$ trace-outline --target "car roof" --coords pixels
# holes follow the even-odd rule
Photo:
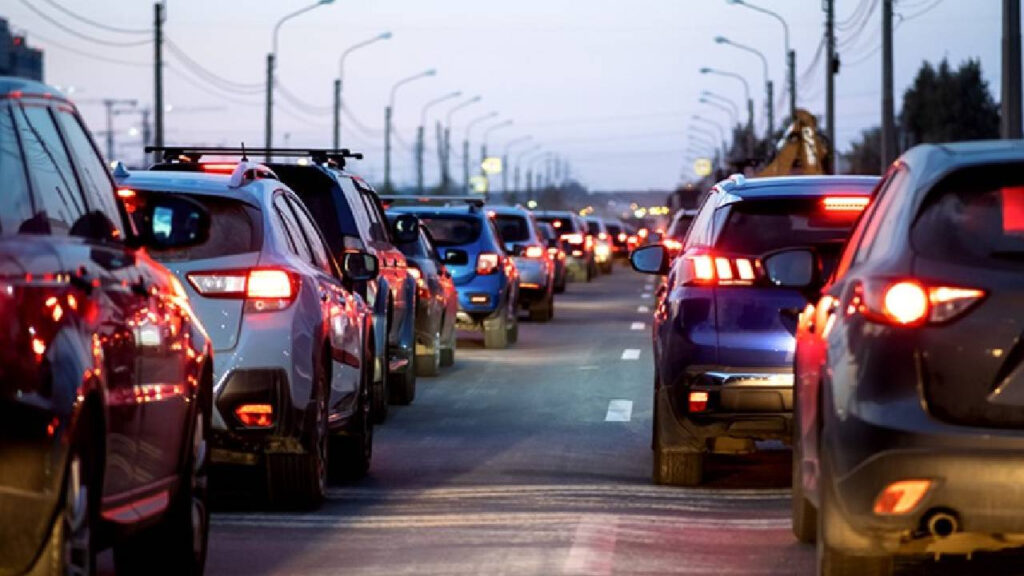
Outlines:
[[[407,205],[403,206],[392,206],[386,209],[388,212],[399,213],[408,213],[418,215],[423,215],[428,214],[442,216],[467,216],[480,218],[484,217],[484,213],[469,206],[414,206]]]
[[[118,186],[153,191],[161,191],[209,196],[227,197],[244,201],[257,207],[261,206],[266,193],[273,190],[287,187],[282,183],[273,179],[266,179],[249,181],[237,188],[230,188],[230,175],[200,172],[154,171],[131,171],[128,175],[117,179]]]
[[[488,205],[484,207],[485,211],[491,211],[497,214],[510,215],[518,215],[526,217],[530,213],[527,209],[517,206],[499,205],[495,206]]]
[[[0,76],[0,97],[7,96],[14,92],[20,92],[27,96],[44,96],[67,101],[67,98],[65,94],[53,87],[40,82],[23,78],[7,76]]]
[[[734,180],[730,179],[720,184],[721,190],[741,199],[784,197],[817,196],[826,193],[844,193],[852,195],[869,195],[880,178],[876,176],[783,176]]]
[[[919,145],[906,152],[898,162],[904,162],[912,166],[927,166],[926,173],[945,174],[960,168],[982,164],[1024,161],[1024,140],[981,140],[964,142]]]

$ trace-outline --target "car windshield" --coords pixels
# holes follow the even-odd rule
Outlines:
[[[508,242],[520,242],[530,240],[530,230],[526,218],[521,216],[513,215],[502,215],[500,214],[495,217],[495,222],[503,241]]]
[[[448,247],[465,245],[475,242],[480,236],[482,229],[480,218],[469,216],[445,215],[419,215],[421,221],[428,229],[435,245],[439,247]]]
[[[921,255],[942,260],[950,260],[967,265],[1010,267],[1019,269],[1024,266],[1024,167],[1020,163],[967,169],[949,176],[929,194],[913,226],[911,238],[915,250]]]
[[[751,255],[759,255],[789,247],[813,246],[841,242],[845,240],[859,213],[853,212],[830,213],[823,209],[820,197],[795,199],[782,199],[776,198],[745,200],[719,210],[728,212],[726,222],[718,236],[715,248],[724,252]]]

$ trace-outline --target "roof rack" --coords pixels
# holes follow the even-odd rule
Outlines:
[[[467,205],[472,209],[481,209],[485,204],[485,199],[479,196],[443,196],[393,195],[380,195],[381,201],[389,205],[414,205],[449,206]]]
[[[236,148],[232,147],[172,146],[147,146],[143,149],[146,153],[161,152],[164,162],[181,162],[198,163],[201,158],[206,155],[239,156],[244,160],[251,154],[257,155],[302,158],[309,157],[317,164],[329,164],[340,169],[345,167],[347,159],[363,160],[364,155],[346,148],[338,149],[294,148],[249,149],[244,146]]]

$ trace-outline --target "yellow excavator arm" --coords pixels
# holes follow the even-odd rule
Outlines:
[[[794,121],[787,129],[777,146],[777,154],[773,161],[759,171],[756,176],[817,175],[825,173],[827,157],[829,153],[828,144],[819,136],[816,118],[804,109],[796,109]]]

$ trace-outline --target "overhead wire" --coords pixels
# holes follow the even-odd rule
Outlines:
[[[113,58],[93,53],[74,47],[62,43],[48,38],[34,31],[31,33],[33,38],[40,40],[49,47],[54,47],[74,53],[75,55],[99,61],[125,66],[152,68],[152,63]]]
[[[259,94],[265,90],[265,83],[246,83],[229,80],[202,65],[188,54],[170,38],[166,37],[164,42],[169,54],[181,60],[190,72],[217,86],[222,88],[226,91],[242,94]]]
[[[44,12],[28,0],[22,0],[20,2],[45,21],[69,34],[90,42],[102,45],[122,48],[143,46],[153,42],[152,38],[134,41],[113,41],[91,36],[68,26]]]
[[[45,2],[64,14],[89,25],[111,32],[125,34],[150,34],[154,31],[150,29],[135,29],[123,28],[96,21],[88,18],[72,11],[54,0],[44,0]]]

